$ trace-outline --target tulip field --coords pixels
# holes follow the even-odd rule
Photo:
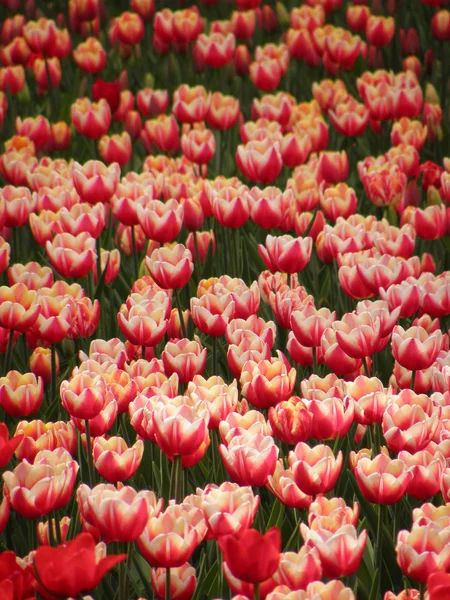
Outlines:
[[[450,600],[450,0],[0,0],[0,600]]]

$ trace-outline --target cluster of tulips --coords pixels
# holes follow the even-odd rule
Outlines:
[[[0,0],[0,506],[0,598],[7,600],[55,599],[174,600],[440,600],[450,596],[450,127],[449,81],[450,5],[448,0],[287,0],[202,0],[189,7],[180,0],[71,0],[47,4],[31,0]]]

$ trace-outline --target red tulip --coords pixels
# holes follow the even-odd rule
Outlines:
[[[93,537],[87,533],[81,533],[75,539],[57,547],[45,546],[39,547],[34,556],[33,561],[39,580],[45,591],[60,597],[76,597],[97,587],[104,576],[109,571],[118,563],[126,559],[126,554],[105,556],[97,552]]]
[[[222,537],[219,542],[227,565],[232,574],[239,579],[248,583],[258,584],[270,578],[276,571],[278,567],[280,559],[281,543],[281,535],[278,527],[273,527],[267,531],[264,535],[253,529],[247,529],[242,531],[237,535],[231,535]]]
[[[4,423],[0,423],[0,469],[4,469],[9,462],[17,447],[21,442],[23,438],[23,434],[16,435],[9,439],[8,429]]]
[[[450,593],[450,574],[441,572],[436,572],[429,575],[427,582],[427,588],[428,596],[429,600],[440,600]]]

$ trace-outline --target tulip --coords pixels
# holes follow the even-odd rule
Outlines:
[[[199,402],[206,402],[206,407],[209,413],[209,421],[208,425],[209,429],[218,429],[220,422],[224,419],[237,408],[238,396],[236,379],[229,385],[225,384],[222,378],[217,376],[213,376],[208,379],[204,379],[201,375],[198,374],[193,376],[192,381],[189,381],[186,393],[191,397],[195,404]]]
[[[154,90],[150,88],[146,88],[137,92],[136,99],[139,110],[145,117],[150,118],[158,116],[166,111],[169,103],[169,98],[167,90]]]
[[[22,421],[18,423],[16,430],[16,436],[22,435],[23,439],[17,448],[15,453],[19,460],[27,459],[31,464],[39,451],[44,450],[55,450],[57,447],[66,449],[70,454],[74,455],[76,451],[77,440],[74,427],[72,422],[66,423],[61,421],[54,423],[44,423],[41,421]]]
[[[181,138],[181,148],[183,153],[187,159],[194,163],[201,164],[208,164],[212,159],[216,150],[216,144],[214,136],[211,130],[204,128],[194,128],[183,134]]]
[[[43,380],[32,373],[22,375],[17,371],[13,370],[8,372],[5,377],[0,378],[0,404],[6,413],[14,417],[23,417],[28,416],[38,411],[42,403],[44,391]]]
[[[210,293],[206,293],[199,298],[191,297],[191,312],[192,318],[196,326],[203,332],[216,337],[224,335],[228,323],[235,315],[235,305],[232,294],[227,293],[219,297]]]
[[[414,371],[426,369],[432,365],[436,358],[441,348],[442,340],[442,335],[440,331],[436,331],[430,335],[421,327],[414,326],[405,331],[401,326],[396,326],[393,331],[391,345],[394,358],[405,368]]]
[[[292,312],[290,322],[292,330],[298,342],[304,346],[311,347],[316,347],[320,346],[320,340],[326,328],[331,326],[336,319],[336,313],[326,308],[316,309],[313,304],[308,304],[301,310],[296,310]]]
[[[36,117],[29,117],[22,120],[21,117],[17,117],[15,125],[16,127],[16,133],[21,136],[26,136],[35,144],[36,149],[41,149],[47,146],[51,136],[51,127],[49,121],[44,116],[40,115]]]
[[[429,406],[428,398],[424,396],[418,396],[409,390],[403,390],[397,398],[394,397],[387,407],[383,417],[382,427],[388,447],[395,452],[402,450],[416,452],[424,449],[434,436],[439,426],[440,413]]]
[[[98,139],[108,131],[111,121],[111,110],[106,100],[101,98],[98,103],[92,102],[87,98],[78,98],[72,105],[71,112],[72,123],[79,134],[92,139]]]
[[[422,500],[432,497],[440,492],[440,485],[441,475],[446,464],[443,456],[438,451],[433,455],[425,450],[411,454],[406,451],[401,451],[398,456],[400,460],[403,460],[413,473],[413,478],[409,483],[406,492],[413,497]]]
[[[111,108],[111,112],[114,113],[117,109],[119,105],[120,101],[120,84],[117,79],[111,82],[105,81],[103,79],[97,78],[92,86],[92,96],[94,101],[97,102],[102,98],[106,99]]]
[[[198,339],[193,341],[184,338],[174,342],[168,342],[162,354],[162,358],[165,370],[168,375],[177,374],[181,383],[189,383],[195,376],[200,375],[203,371],[206,363],[207,349],[202,347]]]
[[[338,375],[343,375],[354,372],[361,368],[361,359],[355,359],[346,354],[337,341],[337,333],[333,328],[329,327],[324,330],[321,342],[321,350],[323,354],[323,360],[326,365]]]
[[[432,18],[431,23],[431,28],[433,36],[438,40],[442,41],[446,41],[450,39],[450,11],[443,9],[435,13]]]
[[[445,573],[439,572],[435,573],[431,573],[427,581],[427,588],[428,596],[429,600],[438,600],[450,592],[450,575]]]
[[[354,469],[354,474],[359,487],[363,496],[370,502],[378,504],[394,504],[400,500],[404,494],[413,477],[412,473],[403,461],[396,459],[392,460],[384,454],[379,454],[372,460],[367,457],[362,457],[358,460]]]
[[[237,74],[243,76],[248,75],[251,61],[251,55],[247,45],[241,44],[236,47],[234,58],[234,67]]]
[[[277,88],[281,80],[282,72],[279,61],[274,58],[265,58],[252,62],[249,67],[250,77],[255,86],[265,92],[271,92]]]
[[[182,223],[183,207],[174,198],[165,203],[157,200],[150,200],[147,205],[137,204],[136,209],[136,213],[140,224],[145,233],[150,239],[163,243],[171,242],[176,238],[181,229]]]
[[[5,92],[10,91],[11,95],[16,95],[20,93],[23,89],[25,85],[25,71],[22,65],[13,65],[9,66],[0,68],[0,89]]]
[[[233,412],[228,415],[224,421],[220,423],[219,428],[220,435],[226,446],[228,446],[230,441],[237,435],[244,435],[244,437],[248,438],[247,433],[252,434],[250,435],[257,434],[270,435],[271,431],[270,426],[266,421],[263,415],[259,412],[255,410],[250,410],[246,407],[241,405],[242,415],[238,412]]]
[[[106,481],[114,483],[126,480],[133,476],[139,467],[142,460],[144,449],[143,441],[138,439],[133,446],[128,447],[123,438],[117,437],[112,437],[107,439],[100,437],[96,437],[93,442],[93,458],[95,467],[99,473]]]
[[[224,560],[232,574],[239,579],[246,582],[259,585],[262,582],[270,578],[276,571],[280,562],[281,540],[281,535],[278,527],[273,527],[264,534],[264,535],[253,529],[247,529],[236,535],[223,536],[220,540],[220,546],[224,555]]]
[[[273,144],[267,138],[262,141],[251,141],[244,145],[239,145],[236,154],[236,163],[240,171],[250,180],[258,183],[269,184],[273,182],[278,176],[281,170],[282,162],[280,147],[278,143]]]
[[[241,485],[261,486],[266,484],[268,477],[274,473],[278,454],[278,449],[271,437],[260,433],[252,435],[238,435],[232,438],[227,447],[224,445],[220,445],[219,450],[221,457],[228,472],[231,478]]]
[[[235,483],[225,482],[219,486],[211,484],[206,487],[201,496],[201,507],[204,513],[209,532],[215,539],[219,539],[225,535],[236,534],[250,527],[254,520],[259,504],[259,496],[255,496],[250,487],[240,486]]]
[[[306,405],[300,398],[293,396],[289,400],[279,402],[274,406],[270,407],[268,415],[269,419],[274,435],[285,444],[294,444],[307,441],[311,434],[313,415],[308,409]]]
[[[191,87],[186,84],[182,84],[174,93],[172,111],[176,118],[183,123],[193,123],[203,121],[206,117],[207,112],[211,101],[211,95],[209,95],[203,86],[197,86]]]
[[[285,364],[279,360],[273,359],[270,361],[265,360],[257,363],[253,361],[246,361],[241,372],[240,381],[242,388],[242,394],[255,406],[262,408],[267,408],[288,399],[292,394],[295,383],[296,372],[294,368],[288,371]]]
[[[139,346],[156,346],[163,338],[168,326],[167,314],[170,309],[170,299],[167,294],[161,291],[155,296],[153,300],[143,300],[135,303],[128,308],[126,304],[122,305],[117,316],[118,323],[121,330],[130,342]]]
[[[56,26],[54,21],[46,18],[42,18],[37,21],[33,21],[31,20],[26,23],[23,28],[23,34],[27,43],[33,52],[42,54],[46,57],[50,53],[56,37]]]
[[[17,283],[10,287],[4,286],[0,286],[0,297],[1,301],[0,312],[0,326],[11,330],[24,332],[30,329],[36,321],[40,313],[40,309],[35,291],[29,290],[27,286],[23,283]]]
[[[96,74],[103,70],[106,64],[106,53],[100,41],[95,37],[88,37],[85,41],[80,43],[73,51],[73,58],[78,67],[87,72],[92,74]]]
[[[190,232],[186,241],[186,247],[191,253],[195,260],[194,262],[198,260],[202,263],[204,263],[210,253],[214,256],[216,249],[216,240],[213,230],[209,231],[200,231]],[[193,240],[195,235],[195,241]]]
[[[187,562],[179,567],[170,569],[170,597],[176,600],[190,600],[194,594],[197,581],[195,568]],[[153,591],[158,600],[164,600],[166,597],[166,590],[167,572],[163,567],[158,569],[151,569],[150,574]]]
[[[295,482],[293,474],[291,469],[284,469],[282,459],[278,459],[273,475],[269,476],[266,486],[280,501],[283,505],[293,508],[301,509],[308,508],[313,500],[312,496],[306,494],[301,491]]]
[[[58,87],[62,77],[60,61],[57,57],[53,57],[46,60],[42,59],[35,59],[32,66],[35,79],[38,87],[42,90],[48,90],[49,88],[54,88]]]
[[[172,22],[174,41],[179,44],[186,44],[195,41],[203,29],[203,23],[198,10],[193,9],[177,10],[173,14],[173,22]]]
[[[395,31],[395,22],[393,17],[385,17],[374,15],[370,15],[367,20],[366,25],[366,33],[367,41],[372,45],[377,47],[383,47],[387,45],[392,41]]]
[[[341,135],[350,136],[350,137],[362,135],[365,131],[369,123],[370,112],[363,104],[357,102],[352,98],[348,99],[348,100],[341,102],[336,106],[330,109],[328,113],[330,120],[335,128]]]
[[[427,207],[423,210],[414,206],[407,207],[402,215],[401,224],[410,223],[415,227],[417,235],[423,239],[434,240],[445,236],[446,226],[445,208],[442,206],[432,205]]]
[[[3,469],[7,466],[18,445],[20,444],[23,439],[23,434],[19,434],[14,436],[9,439],[8,429],[4,423],[0,423],[0,468]],[[2,509],[4,507],[2,501]]]
[[[37,530],[38,540],[40,545],[44,545],[51,546],[53,540],[57,539],[57,526],[55,522],[50,522],[48,521],[44,523],[42,522],[38,522]],[[67,542],[66,541],[69,530],[71,520],[70,517],[63,517],[58,524],[59,528],[59,532],[61,536],[61,543]]]
[[[211,100],[206,118],[208,124],[212,129],[225,130],[234,127],[239,117],[240,111],[240,107],[239,100],[231,96],[222,95],[219,91],[212,94]]]
[[[33,518],[48,514],[52,511],[65,506],[69,501],[73,491],[79,466],[72,458],[68,451],[62,448],[58,448],[54,451],[44,450],[37,453],[32,464],[24,460],[12,471],[4,472],[3,477],[12,507],[22,516],[26,518]]]
[[[39,583],[47,593],[62,597],[70,596],[76,597],[97,587],[107,572],[120,562],[126,559],[126,554],[106,556],[106,550],[101,547],[97,550],[93,537],[88,533],[81,533],[74,539],[62,545],[56,547],[46,546],[39,547],[33,558],[33,563],[38,577]]]
[[[180,567],[190,558],[196,548],[202,540],[202,535],[197,527],[200,520],[204,521],[201,510],[194,508],[190,511],[182,505],[169,505],[163,513],[149,518],[143,532],[138,539],[138,545],[145,559],[154,567],[170,569]]]
[[[344,525],[333,532],[324,529],[312,530],[302,523],[300,527],[302,536],[306,545],[316,549],[318,553],[323,570],[323,576],[328,578],[339,577],[353,574],[358,568],[362,558],[368,535],[367,529],[358,536],[356,528],[352,525]]]
[[[310,448],[305,442],[300,442],[289,454],[289,463],[294,475],[294,480],[303,493],[314,495],[330,491],[335,485],[342,467],[343,457],[340,451],[335,459],[332,451],[328,446],[320,445]]]
[[[176,244],[172,249],[165,247],[155,249],[152,253],[150,257],[146,257],[145,263],[152,277],[159,286],[165,289],[178,289],[184,287],[188,282],[194,270],[191,253],[186,247],[181,244]]]
[[[277,238],[267,235],[265,246],[258,245],[258,251],[268,269],[274,272],[277,271],[287,272],[292,274],[303,270],[309,262],[312,248],[312,238],[299,238],[295,239],[288,235]]]
[[[225,35],[221,33],[211,33],[210,35],[200,34],[196,40],[194,50],[199,60],[207,66],[214,68],[219,68],[223,67],[232,61],[235,47],[235,36],[231,33]]]
[[[169,399],[167,403],[157,402],[153,409],[152,418],[155,436],[157,444],[166,455],[170,457],[191,455],[198,450],[204,441],[206,437],[209,414],[202,403],[196,407],[183,402],[180,406],[175,399]]]
[[[99,202],[106,203],[113,195],[118,185],[120,176],[120,168],[118,164],[113,164],[106,166],[100,161],[91,160],[83,165],[76,162],[73,163],[73,182],[77,192],[85,202],[94,205]]]
[[[409,577],[421,583],[425,583],[431,574],[440,571],[447,571],[450,561],[450,550],[448,543],[450,532],[448,529],[443,529],[433,524],[423,526],[414,526],[411,531],[401,530],[398,535],[396,548],[397,556],[397,562],[404,573]]]
[[[144,24],[139,14],[127,11],[124,12],[115,19],[115,26],[117,29],[117,35],[120,41],[124,44],[134,45],[139,43],[142,39],[144,35]]]
[[[243,226],[247,221],[249,217],[249,202],[246,194],[247,190],[246,186],[233,187],[228,186],[218,191],[213,190],[210,195],[211,212],[215,218],[222,226],[237,229]]]
[[[108,541],[130,542],[136,540],[142,533],[149,518],[160,513],[162,502],[157,503],[153,492],[145,491],[137,492],[129,486],[123,486],[119,491],[115,486],[108,484],[100,484],[91,489],[83,483],[77,490],[77,500],[80,513],[85,521],[97,528],[102,536]]]
[[[143,132],[148,136],[150,142],[156,146],[161,151],[171,153],[177,150],[180,144],[178,125],[176,120],[173,115],[168,116],[164,114],[157,115],[157,117],[147,121],[145,123]]]
[[[100,375],[93,377],[87,373],[78,373],[69,380],[64,380],[61,384],[60,392],[62,404],[71,416],[83,419],[93,419],[99,414],[104,405],[106,390],[106,383],[104,377]]]
[[[117,163],[121,166],[123,166],[131,160],[132,152],[131,138],[128,132],[125,131],[119,134],[109,136],[105,135],[100,138],[98,145],[99,153],[103,161],[107,164]]]
[[[86,276],[92,269],[96,260],[95,240],[88,232],[83,232],[75,236],[68,233],[57,234],[52,242],[47,241],[46,246],[46,250],[50,261],[56,270],[65,277],[72,277],[76,278]]]

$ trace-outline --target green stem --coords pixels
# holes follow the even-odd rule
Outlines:
[[[132,254],[133,254],[133,260],[135,279],[136,281],[139,277],[139,271],[138,260],[136,242],[136,237],[135,228],[133,225],[131,228]]]
[[[13,345],[14,337],[14,330],[10,329],[9,333],[7,349],[5,360],[4,369],[4,373],[5,375],[9,372],[11,363]]]
[[[195,230],[193,233],[192,231],[194,246],[194,258],[195,264],[199,266],[199,269],[201,263],[199,249],[197,236],[197,232]]]
[[[50,71],[48,63],[47,58],[44,59],[47,81],[48,86],[47,90],[49,95],[50,107],[50,120],[52,121],[56,118],[56,113],[55,100],[53,92],[53,88],[50,75]]]
[[[55,524],[56,534],[56,539],[58,544],[62,544],[62,536],[59,517],[57,510],[54,513]]]
[[[53,403],[55,399],[56,393],[56,349],[55,344],[51,344],[51,349],[51,398],[50,402]]]
[[[240,236],[238,228],[234,228],[232,236],[233,246],[233,251],[235,259],[235,271],[234,276],[239,278],[241,274],[240,261],[239,259],[240,255]]]
[[[177,504],[181,503],[183,499],[183,474],[182,459],[181,455],[176,455],[172,461],[170,486],[169,493],[169,499],[174,499]]]
[[[414,371],[416,370],[412,371],[411,382],[410,388],[413,392],[415,389],[416,373],[418,372]]]
[[[425,596],[426,589],[426,585],[424,583],[420,583],[419,586],[419,596],[420,600],[424,600]]]
[[[260,600],[260,585],[259,583],[255,583],[254,586],[254,594],[253,596],[254,600]]]
[[[89,482],[91,489],[95,484],[95,475],[93,462],[92,455],[92,446],[91,441],[89,420],[87,418],[85,421],[86,444],[87,462],[88,466]]]
[[[49,545],[52,546],[57,546],[54,534],[53,524],[54,520],[54,516],[53,513],[49,513],[48,518],[47,527],[48,525],[48,535]]]
[[[121,544],[121,549],[122,553],[127,554],[127,559],[119,564],[119,600],[125,600],[129,597],[128,592],[128,570],[130,565],[132,548],[132,543],[127,544],[126,542]]]
[[[174,292],[179,315],[181,329],[182,331],[183,338],[187,338],[187,334],[186,327],[183,316],[183,312],[181,300],[180,293],[179,289],[175,289]]]
[[[165,591],[165,600],[171,600],[171,575],[170,568],[166,568],[166,572]]]
[[[313,373],[316,374],[317,374],[317,347],[313,346],[312,349],[313,368]]]
[[[92,300],[94,300],[95,295],[94,288],[94,282],[93,273],[91,270],[87,276],[87,291],[88,297]]]
[[[378,515],[376,545],[376,562],[375,567],[378,571],[378,582],[379,590],[380,592],[381,580],[382,554],[382,535],[384,516],[384,505],[380,504],[378,511]],[[376,597],[379,597],[378,593]]]
[[[96,251],[97,257],[96,261],[97,273],[97,286],[99,285],[101,278],[102,273],[101,260],[101,251],[100,238],[99,236],[96,240]]]
[[[362,359],[365,373],[366,377],[370,378],[370,371],[368,366],[367,357],[364,356]]]
[[[217,340],[216,336],[213,336],[212,341],[212,375],[217,375]]]

